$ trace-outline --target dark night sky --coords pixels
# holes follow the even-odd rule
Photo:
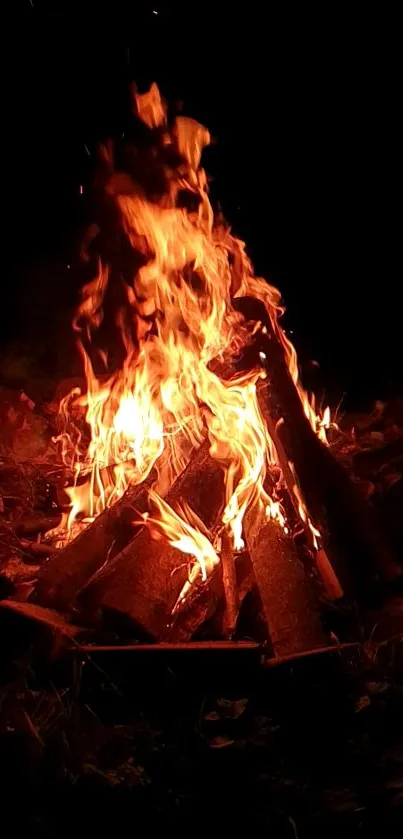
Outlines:
[[[257,4],[247,4],[237,13],[231,4],[173,4],[159,5],[116,2],[84,2],[25,2],[9,28],[7,68],[3,79],[5,124],[3,197],[7,215],[2,276],[2,346],[20,341],[34,344],[38,332],[47,338],[47,359],[51,354],[56,328],[74,300],[74,276],[66,271],[83,216],[79,186],[88,176],[91,164],[85,145],[91,153],[100,137],[121,131],[128,81],[133,77],[142,84],[156,78],[167,97],[184,99],[184,112],[205,122],[218,142],[206,154],[206,165],[213,177],[213,195],[219,198],[236,232],[244,238],[257,269],[281,288],[288,310],[288,319],[302,359],[319,359],[328,390],[358,396],[383,396],[401,378],[399,346],[400,332],[397,248],[397,76],[392,38],[395,22],[328,8],[326,12],[257,10]]]

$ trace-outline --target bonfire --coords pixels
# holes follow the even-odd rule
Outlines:
[[[89,271],[73,321],[86,384],[72,389],[59,401],[53,443],[61,509],[55,526],[42,527],[46,534],[35,554],[49,555],[24,592],[8,599],[8,608],[44,615],[46,610],[56,610],[68,633],[80,627],[94,636],[175,644],[197,638],[239,640],[245,614],[249,641],[261,642],[256,615],[262,616],[264,640],[274,656],[301,653],[333,643],[323,617],[323,602],[349,608],[357,601],[368,603],[381,585],[400,577],[401,569],[347,467],[346,455],[360,448],[353,433],[341,431],[329,408],[320,409],[300,381],[296,351],[280,322],[284,310],[279,291],[255,275],[243,242],[234,236],[220,211],[213,211],[201,153],[211,140],[208,130],[184,115],[171,116],[155,83],[145,95],[132,88],[135,142],[108,143],[100,148],[96,188],[99,216],[83,236],[81,256]],[[17,521],[21,549],[32,552],[32,541],[24,539]]]

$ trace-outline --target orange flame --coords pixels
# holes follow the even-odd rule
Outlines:
[[[231,307],[231,296],[252,295],[263,301],[285,352],[290,372],[312,427],[324,442],[331,419],[328,408],[320,418],[299,381],[296,351],[278,322],[283,311],[278,290],[255,276],[243,243],[232,236],[220,217],[215,219],[208,195],[206,174],[199,164],[203,148],[211,140],[208,131],[193,120],[178,116],[170,129],[166,123],[166,109],[155,84],[146,95],[134,94],[136,114],[152,129],[158,129],[159,141],[164,148],[171,146],[181,161],[178,169],[164,168],[166,188],[164,196],[149,198],[141,187],[123,176],[113,175],[109,191],[118,209],[124,233],[142,262],[132,278],[123,282],[126,304],[116,313],[127,355],[117,371],[97,376],[85,345],[102,323],[105,296],[112,281],[110,266],[99,263],[98,276],[83,288],[73,327],[82,334],[79,344],[83,359],[87,385],[85,396],[73,391],[60,406],[66,429],[60,436],[64,462],[75,469],[76,483],[68,490],[72,503],[68,520],[68,539],[76,532],[81,517],[94,517],[120,497],[129,484],[141,483],[157,465],[158,477],[152,497],[158,511],[158,518],[148,518],[147,524],[185,554],[196,557],[203,580],[219,559],[200,521],[188,506],[176,514],[160,497],[187,462],[192,449],[200,444],[207,425],[211,455],[221,463],[225,476],[225,508],[222,521],[231,528],[235,549],[243,548],[242,521],[247,507],[256,502],[264,506],[267,516],[276,520],[288,532],[284,512],[276,498],[271,498],[264,489],[266,470],[275,462],[275,451],[257,403],[256,383],[262,372],[253,371],[224,382],[208,367],[213,359],[222,359],[236,341],[240,316]],[[85,408],[88,441],[73,421],[74,411]],[[185,190],[195,198],[191,210],[178,206],[178,195]],[[302,519],[308,516],[300,498]],[[102,361],[107,368],[107,355],[101,352]],[[119,195],[118,183],[125,186]]]
[[[152,518],[145,513],[144,517],[147,525],[153,532],[164,535],[173,547],[196,559],[199,565],[204,582],[214,566],[219,563],[218,557],[210,541],[208,532],[203,523],[192,509],[184,502],[180,515],[173,510],[157,493],[150,490],[150,499],[158,509],[159,517]]]

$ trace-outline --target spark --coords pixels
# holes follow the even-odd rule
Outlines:
[[[91,157],[91,154],[86,144],[84,144],[84,147],[89,157],[90,155]]]

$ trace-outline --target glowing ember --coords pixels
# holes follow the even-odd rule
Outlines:
[[[68,491],[71,501],[70,513],[60,529],[67,528],[67,538],[72,538],[81,527],[122,496],[129,484],[140,484],[156,465],[158,475],[152,494],[157,516],[145,519],[148,527],[183,553],[197,559],[198,569],[192,571],[190,582],[199,574],[205,579],[219,559],[202,523],[187,505],[175,513],[160,497],[186,465],[192,450],[200,444],[207,427],[212,455],[223,467],[225,478],[225,508],[222,522],[231,529],[235,549],[243,548],[242,521],[247,507],[258,503],[288,533],[285,514],[277,497],[270,497],[264,488],[267,469],[276,463],[275,449],[260,412],[255,385],[264,372],[255,370],[224,381],[210,368],[212,360],[222,361],[239,348],[241,316],[231,307],[232,298],[247,295],[263,300],[275,332],[284,347],[289,369],[312,427],[324,443],[330,423],[329,409],[319,416],[299,381],[296,351],[278,323],[282,310],[279,291],[254,275],[243,243],[232,236],[220,217],[215,219],[208,195],[206,174],[200,166],[201,152],[210,139],[208,131],[193,120],[178,116],[168,128],[165,105],[155,84],[146,95],[134,93],[136,114],[155,134],[156,145],[175,154],[180,165],[164,164],[165,193],[146,197],[145,191],[127,176],[112,172],[107,190],[119,212],[122,233],[140,259],[131,279],[121,280],[126,302],[115,312],[125,349],[124,361],[111,373],[106,352],[98,351],[106,373],[95,374],[91,338],[103,322],[105,297],[111,281],[110,265],[99,264],[98,276],[83,288],[73,327],[80,333],[79,347],[83,358],[87,387],[86,395],[73,390],[59,407],[65,428],[59,438],[65,464],[75,470],[76,482]],[[83,409],[89,433],[87,440],[72,419]],[[308,522],[315,540],[319,535],[307,514],[302,497],[298,494],[301,519]],[[191,195],[190,209],[182,207],[181,194]]]

